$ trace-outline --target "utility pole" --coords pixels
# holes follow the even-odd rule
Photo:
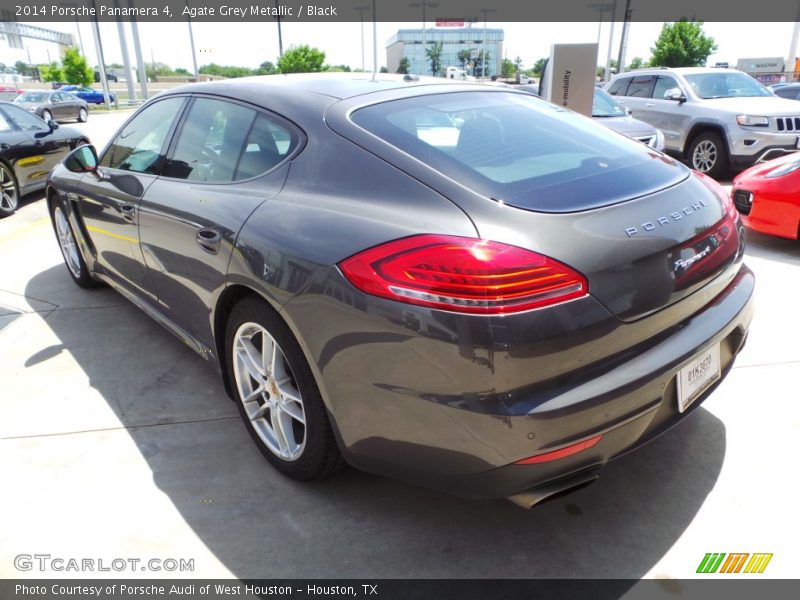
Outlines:
[[[187,21],[189,30],[190,44],[193,64],[194,72],[195,82],[199,82],[199,72],[197,64],[196,54],[194,41],[191,21],[191,17],[187,15]],[[189,4],[188,0],[185,0],[185,4],[187,8],[189,8]]]
[[[426,40],[426,8],[429,7],[434,8],[439,7],[439,2],[430,2],[427,0],[423,0],[420,2],[414,2],[409,4],[410,7],[422,7],[422,37],[423,59],[424,63],[426,58],[425,54],[427,41]]]
[[[629,27],[632,13],[632,9],[630,8],[631,0],[626,0],[625,12],[623,18],[623,25],[622,29],[618,59],[618,73],[623,72],[625,64],[625,57],[627,49],[627,40]]]
[[[360,15],[361,31],[361,52],[362,66],[361,70],[365,72],[365,49],[364,26],[364,12],[370,10],[370,6],[359,6],[354,8],[354,10],[359,11]]]
[[[276,12],[276,19],[278,31],[279,55],[279,59],[283,54],[282,34],[281,23],[280,11],[279,9],[278,0],[275,0],[274,4]]]
[[[484,19],[484,23],[483,34],[481,44],[481,79],[486,79],[486,71],[485,50],[487,30],[487,14],[496,12],[496,9],[488,9],[484,8],[479,11],[483,13]]]
[[[617,0],[614,0],[612,4],[612,10],[610,20],[610,28],[609,41],[607,53],[607,57],[605,69],[605,80],[606,82],[610,81],[611,57],[612,48],[613,42],[614,28],[616,15],[616,4]]]

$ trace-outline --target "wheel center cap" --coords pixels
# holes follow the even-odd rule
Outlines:
[[[272,396],[277,397],[279,396],[279,391],[274,379],[270,378],[269,379],[267,383],[267,387],[269,391]]]

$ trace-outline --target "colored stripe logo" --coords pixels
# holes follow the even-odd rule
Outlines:
[[[724,553],[706,553],[698,567],[696,572],[705,574],[722,573],[731,574],[743,572],[746,573],[763,573],[771,559],[773,555],[772,553],[732,553],[728,554]]]

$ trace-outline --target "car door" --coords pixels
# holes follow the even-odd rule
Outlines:
[[[631,110],[634,117],[650,124],[648,117],[651,106],[651,92],[656,80],[656,76],[649,74],[635,76],[631,79],[624,96],[617,96],[619,103]]]
[[[188,108],[171,147],[163,175],[147,189],[140,207],[140,236],[145,259],[156,286],[160,308],[177,324],[207,347],[213,347],[213,329],[210,319],[212,305],[225,285],[227,268],[238,233],[248,216],[263,202],[280,191],[288,172],[288,159],[299,145],[302,135],[297,128],[277,116],[236,101],[198,96]]]
[[[154,286],[146,268],[139,243],[138,208],[144,193],[156,179],[165,161],[164,155],[178,118],[186,101],[186,97],[171,97],[149,104],[126,123],[102,154],[97,171],[86,175],[81,179],[80,217],[92,242],[99,266],[119,285],[154,304],[156,300]]]
[[[658,75],[652,91],[652,97],[647,108],[648,122],[655,127],[661,130],[664,135],[666,148],[675,151],[681,151],[681,141],[688,131],[689,125],[691,120],[686,109],[686,104],[675,100],[666,100],[663,95],[670,89],[679,88],[686,96],[686,93],[675,78],[669,75]]]
[[[66,94],[59,92],[54,92],[50,94],[50,105],[49,109],[56,121],[59,121],[70,118],[72,116],[69,112],[69,107],[63,98]]]

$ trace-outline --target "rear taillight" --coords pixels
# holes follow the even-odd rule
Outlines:
[[[580,273],[553,259],[525,249],[493,241],[462,237],[435,235],[420,235],[401,239],[368,249],[341,262],[338,266],[350,283],[365,293],[408,303],[456,312],[487,314],[508,314],[556,304],[588,295],[588,283]]]

